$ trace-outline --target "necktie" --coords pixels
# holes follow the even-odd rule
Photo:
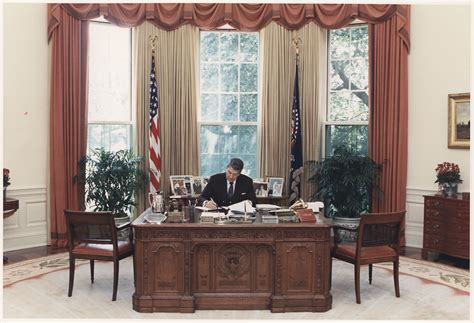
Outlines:
[[[233,196],[234,192],[233,186],[233,182],[231,182],[228,190],[228,196],[229,198]]]

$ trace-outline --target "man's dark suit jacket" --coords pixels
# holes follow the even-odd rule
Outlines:
[[[242,174],[238,176],[234,184],[234,195],[229,199],[227,195],[227,182],[225,173],[219,173],[211,176],[208,183],[199,198],[199,205],[202,205],[203,202],[212,198],[218,206],[226,206],[246,200],[250,200],[254,207],[257,202],[253,185],[253,180],[249,177]]]

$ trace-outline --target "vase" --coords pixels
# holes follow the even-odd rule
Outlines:
[[[6,196],[7,186],[3,186],[3,201],[6,201]]]
[[[443,191],[443,195],[447,196],[448,197],[453,197],[457,195],[457,190],[458,186],[457,183],[443,183],[442,186]]]

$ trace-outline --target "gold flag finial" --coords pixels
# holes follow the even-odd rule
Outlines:
[[[297,58],[299,55],[299,46],[301,43],[302,42],[300,37],[296,36],[292,39],[292,41],[294,46],[295,46]]]
[[[156,44],[157,39],[158,41],[158,36],[154,35],[156,36],[150,35],[149,38],[149,40],[151,44],[151,48],[153,53],[155,52]]]

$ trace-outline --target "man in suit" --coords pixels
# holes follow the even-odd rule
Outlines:
[[[220,206],[226,206],[246,200],[250,200],[254,207],[257,202],[253,186],[253,180],[248,176],[241,174],[244,164],[242,160],[234,157],[227,165],[225,173],[221,173],[211,176],[208,183],[199,198],[199,204],[210,209],[215,209]]]

